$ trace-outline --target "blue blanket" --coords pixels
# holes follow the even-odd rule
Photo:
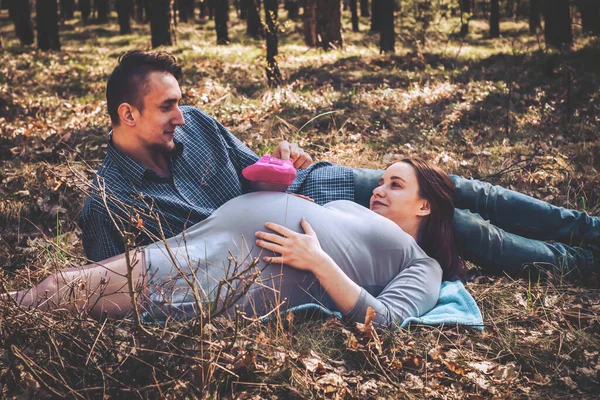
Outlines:
[[[442,283],[438,302],[434,308],[427,313],[420,317],[412,317],[408,318],[401,323],[401,329],[412,323],[437,326],[447,324],[457,324],[471,327],[478,330],[483,330],[483,319],[480,311],[475,301],[471,295],[466,289],[461,281],[447,281]],[[324,316],[334,315],[341,317],[338,312],[332,312],[317,304],[310,303],[294,307],[289,310],[296,314],[313,315],[318,314]]]

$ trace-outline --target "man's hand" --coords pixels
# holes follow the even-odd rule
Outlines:
[[[292,159],[295,169],[302,169],[306,168],[312,164],[312,160],[311,156],[306,153],[300,148],[296,144],[290,143],[286,141],[282,141],[274,150],[271,155],[274,157],[279,158],[285,160]]]

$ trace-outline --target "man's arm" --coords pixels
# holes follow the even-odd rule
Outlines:
[[[97,195],[92,194],[87,198],[83,208],[81,217],[82,233],[82,243],[87,257],[93,261],[100,261],[124,253],[124,245],[122,237],[116,228],[105,207],[101,202]]]

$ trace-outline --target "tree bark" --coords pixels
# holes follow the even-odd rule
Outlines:
[[[543,3],[543,11],[545,24],[544,28],[545,40],[547,45],[557,47],[559,48],[564,45],[571,45],[573,42],[572,28],[571,23],[570,4],[569,0],[545,0]]]
[[[257,39],[263,37],[264,28],[260,19],[260,9],[261,5],[260,0],[242,0],[244,6],[246,10],[247,25],[246,34],[251,37]],[[266,14],[266,7],[265,12]]]
[[[284,4],[284,8],[288,11],[288,19],[293,20],[297,20],[299,16],[299,7],[298,0],[285,0]]]
[[[151,35],[152,47],[155,48],[163,45],[168,46],[172,45],[174,40],[174,31],[172,23],[172,18],[173,0],[152,0],[152,9],[150,17]]]
[[[541,0],[530,0],[529,17],[529,29],[530,33],[534,34],[541,25],[540,14]]]
[[[133,14],[134,4],[134,0],[117,0],[115,4],[118,15],[118,20],[120,28],[120,34],[123,35],[132,33],[130,19]]]
[[[31,45],[34,41],[34,36],[33,27],[31,19],[31,9],[29,1],[19,0],[13,0],[8,3],[9,9],[9,16],[15,27],[15,32],[22,46],[23,45]]]
[[[58,4],[57,0],[36,0],[36,13],[37,35],[38,48],[43,51],[52,50],[60,50],[59,27]]]
[[[350,0],[351,19],[353,32],[359,32],[359,22],[357,6],[358,6],[357,1],[358,0]]]
[[[266,72],[269,87],[276,87],[280,85],[282,81],[281,73],[277,63],[278,47],[277,18],[278,4],[278,0],[264,0],[265,19],[266,25],[265,29],[266,37],[266,55],[267,61]]]
[[[490,9],[490,17],[489,21],[490,27],[490,38],[498,38],[500,35],[499,21],[500,17],[499,0],[491,0]]]
[[[380,6],[381,18],[380,45],[380,54],[389,53],[395,53],[395,43],[394,20],[394,16],[395,0],[374,0],[381,2]]]
[[[217,45],[224,45],[229,44],[228,29],[228,17],[229,5],[228,0],[215,0],[216,2],[214,12],[215,26],[217,37]]]
[[[63,20],[70,19],[74,18],[75,2],[75,0],[60,0],[60,13],[61,17]]]
[[[363,17],[370,17],[369,0],[360,0],[360,15]]]
[[[463,13],[471,13],[471,0],[460,0],[460,11]]]
[[[193,22],[194,18],[195,8],[194,0],[177,0],[177,8],[179,15],[179,21],[185,23],[189,22],[190,18]]]
[[[341,0],[319,0],[316,31],[317,35],[317,44],[325,50],[329,50],[332,48],[338,48],[342,47],[343,43],[341,32]]]
[[[82,22],[87,23],[91,13],[91,0],[79,0],[79,9],[81,13]]]
[[[317,47],[317,5],[316,0],[304,0],[304,8],[303,23],[305,42],[307,46],[312,47]]]
[[[381,14],[380,10],[381,6],[381,0],[372,0],[371,5],[371,24],[370,31],[373,32],[379,32],[381,28]]]
[[[575,3],[580,12],[582,21],[582,29],[584,33],[590,33],[597,36],[600,36],[600,2],[596,0],[576,0]]]

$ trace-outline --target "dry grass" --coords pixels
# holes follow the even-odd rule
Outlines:
[[[488,40],[485,21],[473,21],[470,35],[462,40],[450,34],[458,29],[456,19],[438,19],[424,34],[411,18],[403,17],[397,56],[378,56],[377,35],[362,33],[345,32],[346,48],[328,53],[304,47],[298,24],[284,21],[279,63],[287,82],[277,90],[266,88],[262,44],[243,37],[244,26],[232,14],[231,46],[215,47],[212,23],[179,26],[179,43],[168,50],[178,55],[185,68],[183,87],[186,102],[212,114],[258,153],[271,149],[280,138],[293,139],[320,158],[351,166],[381,168],[400,154],[418,155],[440,164],[451,173],[485,178],[557,204],[598,213],[600,206],[600,89],[597,67],[600,54],[599,41],[578,36],[573,51],[562,54],[541,48],[537,37],[526,34],[525,22],[504,22],[502,39]],[[197,321],[175,323],[166,327],[148,326],[143,331],[129,321],[96,321],[83,314],[25,312],[6,303],[0,303],[0,386],[2,397],[67,398],[159,398],[204,397],[365,398],[596,397],[600,387],[600,302],[597,289],[565,284],[558,277],[539,283],[478,275],[468,287],[483,311],[486,330],[480,333],[455,327],[416,327],[398,332],[373,333],[330,320],[281,318],[270,324],[251,323],[237,326],[220,319],[203,326]],[[0,25],[5,47],[0,53],[0,248],[1,282],[11,288],[26,287],[65,266],[83,264],[77,219],[85,194],[85,183],[102,159],[109,120],[104,110],[104,84],[119,55],[128,48],[149,48],[148,26],[135,26],[133,35],[119,37],[117,24],[99,26],[67,21],[62,30],[63,52],[46,53],[20,48],[2,11]]]

